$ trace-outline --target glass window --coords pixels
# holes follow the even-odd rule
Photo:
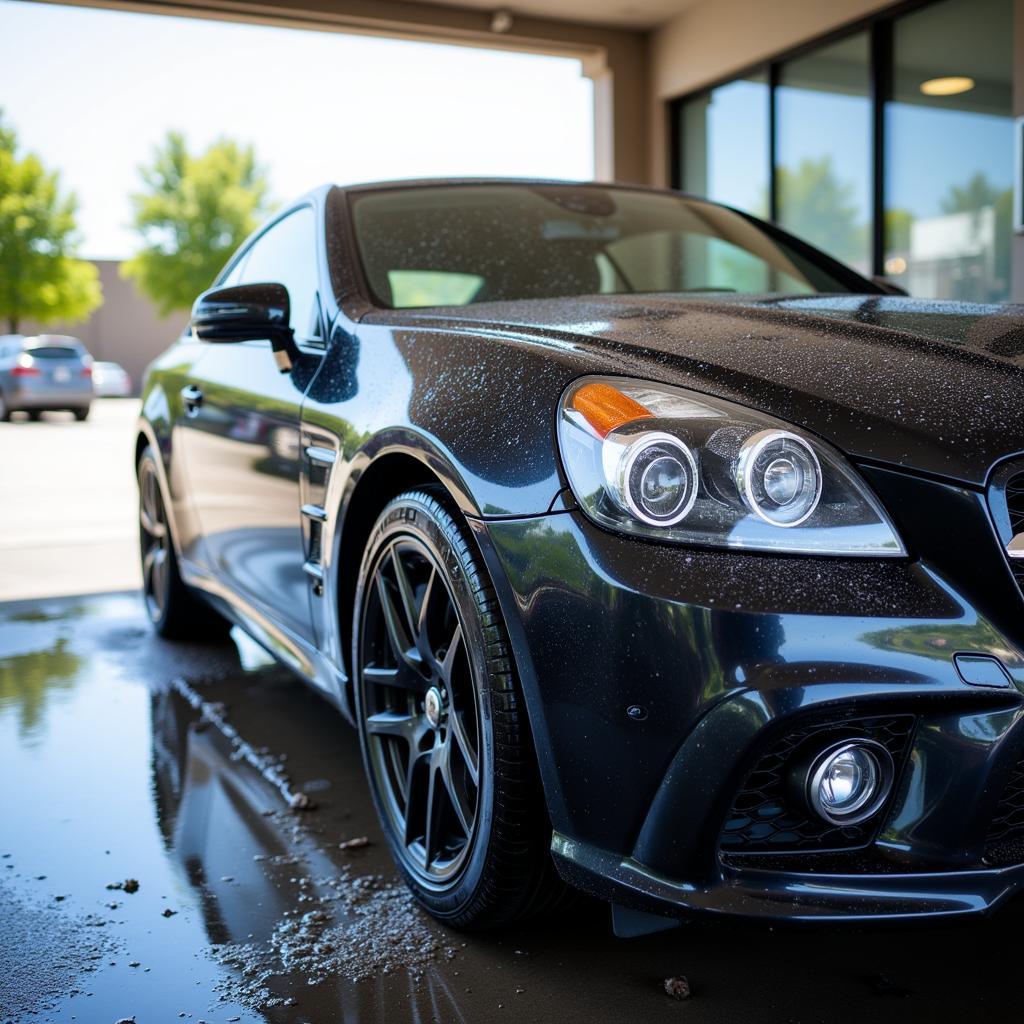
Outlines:
[[[1004,301],[1009,298],[1013,159],[1012,108],[1013,48],[1013,0],[945,0],[894,21],[893,32],[894,75],[892,100],[886,109],[886,273],[916,296],[951,298],[970,301]]]
[[[391,269],[388,273],[389,285],[394,305],[399,308],[452,305],[463,305],[470,302],[483,283],[483,278],[478,275],[455,272]]]
[[[301,207],[278,222],[256,240],[245,259],[244,268],[239,277],[239,283],[281,283],[288,289],[290,303],[290,322],[298,340],[309,340],[320,336],[319,324],[317,243],[313,210],[308,207]]]
[[[765,74],[758,74],[714,89],[694,97],[681,104],[681,156],[682,188],[692,194],[716,200],[763,217],[769,215],[769,90]]]
[[[780,65],[776,98],[777,134],[776,197],[779,223],[788,230],[866,274],[871,268],[871,194],[872,190],[870,72],[870,47],[868,34],[861,33]]]
[[[862,290],[865,284],[854,276],[840,278],[814,260],[790,249],[745,216],[722,207],[659,193],[597,186],[496,184],[397,188],[356,194],[352,200],[356,238],[367,281],[378,305],[394,308],[422,304],[432,294],[446,304],[616,293],[699,293],[714,292],[802,294]]]

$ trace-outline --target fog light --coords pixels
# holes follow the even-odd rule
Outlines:
[[[822,818],[836,825],[853,825],[868,819],[880,809],[891,791],[893,776],[892,756],[882,745],[869,740],[851,740],[834,745],[826,749],[815,758],[807,775],[807,795],[811,808]]]

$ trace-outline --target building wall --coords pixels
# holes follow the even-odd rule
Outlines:
[[[87,347],[95,359],[116,362],[122,365],[131,376],[134,387],[138,390],[146,366],[175,339],[187,322],[187,313],[173,314],[166,318],[160,317],[152,303],[139,293],[132,282],[121,277],[119,262],[108,260],[94,261],[100,273],[104,302],[87,321],[52,324],[42,327],[28,320],[19,325],[20,333],[28,335],[39,333],[67,334],[79,338]]]

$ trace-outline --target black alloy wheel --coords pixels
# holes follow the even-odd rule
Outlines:
[[[140,461],[138,482],[139,487],[140,550],[143,580],[143,597],[150,620],[155,624],[159,624],[163,617],[168,603],[172,552],[167,520],[157,471],[152,458],[144,458]]]
[[[482,927],[523,917],[544,908],[561,892],[548,851],[551,835],[540,789],[525,716],[497,603],[479,557],[442,494],[418,492],[399,496],[381,515],[368,543],[359,580],[353,646],[357,675],[356,700],[364,762],[383,829],[399,866],[417,899],[434,915],[458,927]]]
[[[152,449],[147,446],[140,457],[137,469],[139,493],[139,533],[144,602],[147,614],[157,633],[166,639],[213,640],[221,638],[230,627],[230,623],[200,598],[185,584],[180,575],[155,456]]]

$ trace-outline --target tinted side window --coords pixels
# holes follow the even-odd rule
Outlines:
[[[290,214],[267,231],[253,244],[244,260],[244,264],[238,284],[273,282],[285,285],[289,294],[291,314],[290,322],[298,340],[320,339],[321,335],[319,324],[317,243],[314,214],[311,208],[303,207]]]

